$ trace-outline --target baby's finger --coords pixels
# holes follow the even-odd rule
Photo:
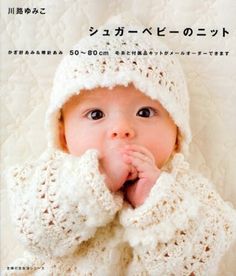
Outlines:
[[[134,144],[130,144],[132,145],[126,145],[126,147],[125,148],[130,151],[134,151],[139,152],[145,155],[145,156],[149,156],[150,158],[154,160],[154,156],[153,155],[146,147],[140,145]]]
[[[134,151],[128,151],[126,154],[129,156],[131,156],[139,159],[143,161],[144,162],[148,162],[146,163],[152,164],[154,163],[152,158],[151,157],[144,154],[140,152]]]
[[[136,168],[139,173],[146,171],[151,166],[153,165],[147,162],[145,162],[141,159],[137,157],[130,155],[125,154],[124,157],[126,161]]]

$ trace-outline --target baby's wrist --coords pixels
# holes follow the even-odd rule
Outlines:
[[[160,176],[161,172],[161,170],[157,168],[153,173],[151,180],[154,184],[155,184]]]
[[[154,185],[157,181],[160,176],[161,172],[161,170],[160,169],[156,167],[157,168],[153,168],[153,170],[145,173],[146,174],[141,175],[143,174],[140,174],[140,179],[144,178],[144,182],[150,184]]]

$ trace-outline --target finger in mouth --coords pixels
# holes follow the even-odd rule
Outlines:
[[[127,188],[135,184],[135,182],[136,184],[139,179],[140,178],[138,178],[136,178],[132,180],[126,180],[121,189],[121,191],[126,191]]]

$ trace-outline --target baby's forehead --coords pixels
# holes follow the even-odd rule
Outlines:
[[[106,87],[99,87],[91,89],[84,89],[76,93],[70,98],[65,103],[62,108],[63,110],[68,108],[68,107],[72,108],[78,105],[81,105],[87,103],[94,103],[96,104],[104,102],[108,103],[111,101],[115,101],[117,105],[124,103],[135,103],[146,104],[146,105],[150,104],[154,104],[159,106],[164,109],[160,103],[156,100],[151,98],[144,93],[138,89],[132,84],[126,86],[118,85],[112,88]]]

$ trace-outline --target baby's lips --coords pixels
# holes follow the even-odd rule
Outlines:
[[[128,175],[127,180],[133,180],[137,178],[138,176],[138,172],[136,168],[132,166],[130,167],[130,171]]]
[[[113,144],[109,147],[108,148],[113,151],[114,149],[114,151],[119,150],[117,151],[122,151],[130,147],[131,144],[127,142],[124,143],[124,142],[121,143]]]

